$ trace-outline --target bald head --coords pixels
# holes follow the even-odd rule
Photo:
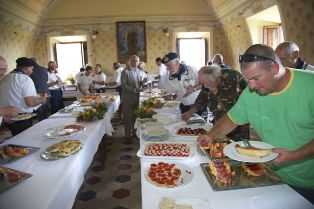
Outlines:
[[[285,41],[287,42],[283,42],[278,45],[275,51],[279,57],[281,61],[284,66],[293,68],[296,67],[298,58],[299,58],[299,49],[298,45],[294,42],[290,41]]]
[[[0,79],[6,74],[8,67],[7,61],[1,56],[0,57]]]
[[[136,55],[132,55],[129,60],[129,63],[132,68],[136,68],[138,66],[139,62],[140,61],[138,56]]]

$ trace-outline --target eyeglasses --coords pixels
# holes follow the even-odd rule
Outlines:
[[[240,55],[239,57],[239,61],[240,63],[245,62],[251,62],[264,61],[269,60],[274,62],[277,63],[274,59],[259,55],[251,54],[243,54],[245,55]]]

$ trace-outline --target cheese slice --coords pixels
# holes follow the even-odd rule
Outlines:
[[[271,150],[269,149],[265,149],[257,148],[252,146],[248,147],[243,147],[238,144],[236,144],[234,148],[236,149],[239,154],[248,156],[253,157],[257,157],[261,158],[266,156],[270,154],[271,152]]]

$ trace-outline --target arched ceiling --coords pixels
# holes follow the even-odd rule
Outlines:
[[[19,17],[38,26],[55,24],[57,20],[62,21],[71,19],[90,18],[108,18],[123,19],[127,20],[131,18],[143,18],[152,16],[156,19],[161,18],[161,21],[174,21],[170,17],[172,16],[183,21],[187,18],[191,17],[205,21],[216,21],[217,13],[230,5],[238,2],[240,3],[247,0],[157,0],[131,0],[133,1],[125,0],[0,0],[0,13],[1,15],[1,10]]]

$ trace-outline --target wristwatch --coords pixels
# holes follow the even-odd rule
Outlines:
[[[194,87],[193,91],[196,91],[197,89],[198,88]]]

